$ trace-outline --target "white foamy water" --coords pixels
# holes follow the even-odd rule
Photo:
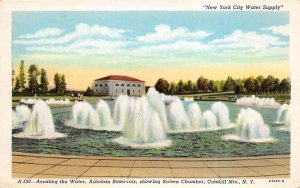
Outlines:
[[[277,129],[280,129],[278,130],[285,131],[290,131],[291,129],[291,107],[292,107],[291,105],[283,104],[279,110],[278,109],[278,114],[276,122],[273,123],[276,124],[283,125]]]
[[[253,109],[249,108],[245,109],[241,109],[238,115],[237,114],[236,126],[237,124],[236,130],[236,134],[232,135],[226,135],[221,138],[224,140],[232,140],[242,142],[258,142],[256,143],[263,142],[276,142],[276,138],[275,140],[270,134],[270,130],[269,126],[265,124],[263,119],[260,113]]]
[[[31,114],[31,111],[28,106],[24,105],[19,105],[17,106],[16,107],[16,113],[18,120],[19,123],[23,124],[28,122]]]
[[[170,131],[186,130],[190,130],[192,126],[188,116],[181,101],[178,97],[175,97],[173,101],[168,105],[167,110],[168,129]]]
[[[212,111],[215,115],[217,119],[217,125],[223,127],[229,126],[230,124],[229,116],[229,112],[228,108],[224,103],[220,102],[217,102],[213,103],[213,104],[211,108]]]
[[[55,98],[49,98],[51,99],[47,99],[45,102],[48,104],[69,104],[71,103],[69,99],[62,100],[64,99],[58,100],[53,99]],[[37,99],[29,98],[27,99],[22,99],[19,101],[23,104],[29,104],[33,105],[34,104],[39,100],[40,100],[42,99]]]
[[[174,98],[167,108],[169,109],[167,112],[169,125],[172,129],[168,128],[168,133],[173,133],[196,132],[215,131],[217,130],[234,128],[234,124],[230,123],[229,116],[229,112],[228,108],[224,103],[220,102],[216,102],[212,104],[211,108],[202,113],[200,106],[196,102],[192,102],[188,104],[187,111],[184,109],[181,101]],[[173,126],[172,128],[172,124],[177,126]]]
[[[129,116],[125,117],[121,117],[120,115],[116,116],[116,122],[122,122],[119,120],[123,120],[124,127],[124,131],[122,136],[113,140],[120,144],[125,145],[136,148],[156,148],[167,147],[171,145],[171,141],[167,139],[165,128],[166,124],[164,107],[162,99],[160,97],[159,93],[152,88],[150,88],[146,96],[135,99],[131,97],[127,98],[123,96],[118,96],[122,99],[117,98],[115,106],[115,110],[117,114],[121,114],[120,111],[121,106],[116,106],[123,102],[120,100],[127,100],[122,104],[129,105],[129,107],[121,107],[126,111]]]
[[[13,109],[12,111],[12,128],[17,128],[19,123],[18,116],[17,118],[17,114]]]
[[[12,136],[21,138],[42,139],[50,139],[63,137],[67,136],[65,134],[59,133],[55,131],[55,126],[53,122],[53,118],[49,106],[44,101],[40,100],[36,101],[33,107],[29,120],[24,129],[24,132],[19,133]]]
[[[98,114],[100,122],[100,124],[103,128],[110,129],[114,129],[113,122],[112,123],[111,113],[110,109],[108,105],[104,100],[100,99],[97,104],[96,106],[96,110]]]
[[[70,104],[71,103],[69,99],[61,100],[56,100],[53,98],[46,100],[46,103],[49,104]]]
[[[274,98],[258,98],[253,95],[250,97],[243,97],[239,99],[237,99],[236,103],[237,105],[258,107],[259,108],[280,108],[280,103],[276,102]]]

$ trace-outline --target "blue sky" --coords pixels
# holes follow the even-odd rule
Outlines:
[[[72,78],[72,72],[84,70],[97,78],[96,73],[92,73],[95,69],[103,70],[103,74],[116,73],[132,74],[133,69],[142,68],[136,76],[143,77],[143,73],[160,69],[168,68],[173,70],[170,74],[158,72],[152,79],[144,74],[144,79],[152,83],[159,77],[164,76],[172,80],[176,78],[174,74],[182,69],[182,66],[191,70],[208,71],[209,67],[236,66],[240,69],[231,69],[223,75],[209,74],[216,79],[221,79],[229,75],[233,75],[242,68],[260,65],[276,65],[278,69],[263,69],[259,72],[245,72],[245,76],[257,74],[273,74],[281,77],[288,76],[289,18],[288,12],[254,12],[248,11],[239,12],[177,11],[113,11],[91,12],[47,12],[13,12],[12,49],[13,57],[12,61],[15,68],[22,58],[29,64],[36,63],[41,67],[50,68],[54,66],[60,67],[64,72],[66,68],[71,70],[68,77]],[[188,79],[188,75],[182,73],[182,77]],[[195,79],[196,74],[190,79]]]

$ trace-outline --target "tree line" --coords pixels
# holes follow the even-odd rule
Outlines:
[[[28,69],[26,75],[25,70],[25,65],[24,60],[21,60],[18,69],[18,73],[16,76],[14,70],[12,70],[12,89],[13,95],[25,95],[46,94],[53,94],[62,95],[66,93],[66,88],[67,84],[65,79],[65,75],[63,74],[56,73],[54,76],[54,83],[55,87],[53,89],[49,90],[49,83],[48,79],[47,72],[44,68],[39,69],[39,67],[35,64],[31,64]]]
[[[158,79],[155,85],[156,90],[163,93],[172,95],[177,94],[192,94],[212,92],[219,92],[234,91],[236,95],[247,94],[258,94],[281,93],[290,93],[291,89],[291,85],[290,78],[285,78],[281,79],[277,78],[272,75],[268,75],[267,78],[261,75],[256,77],[251,76],[246,78],[240,79],[234,79],[229,75],[226,80],[212,80],[201,76],[194,82],[190,80],[186,81],[180,80],[177,83],[173,82],[169,83],[166,79],[162,78]]]

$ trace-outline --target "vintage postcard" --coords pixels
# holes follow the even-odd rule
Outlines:
[[[127,0],[123,1],[69,1],[53,2],[31,1],[1,1],[1,81],[3,88],[1,92],[1,147],[2,153],[0,187],[25,187],[57,186],[66,187],[155,186],[246,187],[300,187],[299,172],[300,162],[298,118],[300,103],[299,99],[300,1],[168,1],[139,2]]]

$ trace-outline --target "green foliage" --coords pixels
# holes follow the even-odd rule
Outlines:
[[[26,85],[25,71],[24,60],[21,60],[20,63],[19,67],[18,76],[16,77],[16,81],[14,91],[18,93],[22,93],[25,92],[25,83]]]
[[[167,94],[169,88],[169,84],[168,81],[163,78],[159,78],[155,85],[155,88],[158,92]]]
[[[290,93],[291,86],[289,78],[285,78],[281,80],[278,78],[273,77],[275,76],[270,75],[266,78],[260,75],[256,77],[251,76],[247,78],[239,79],[234,79],[229,75],[226,80],[209,80],[201,76],[198,78],[196,83],[193,83],[190,79],[186,82],[180,80],[177,85],[173,81],[169,86],[168,93],[172,95],[177,94],[187,94],[191,93],[196,94],[200,92],[217,92],[221,91],[223,92],[230,91],[234,91],[236,95],[247,94],[253,94],[257,95],[261,94],[278,93]]]
[[[65,94],[66,90],[66,83],[64,74],[62,74],[56,73],[54,76],[54,81],[55,89],[54,89],[56,94]]]
[[[168,89],[168,93],[172,95],[176,94],[177,92],[177,86],[175,82],[171,82]]]
[[[221,90],[226,91],[234,91],[236,84],[235,80],[232,80],[234,79],[230,76],[229,75],[223,86],[223,89]]]
[[[49,84],[46,70],[42,68],[40,72],[40,78],[39,91],[42,93],[47,93],[48,91],[48,86]]]
[[[38,67],[37,65],[33,64],[32,66],[31,64],[28,70],[28,91],[33,94],[37,93],[39,88],[38,79],[39,74]]]
[[[93,89],[92,91],[91,87],[88,87],[84,94],[86,96],[92,96],[93,94]]]
[[[180,80],[177,85],[177,93],[179,94],[183,94],[184,92],[184,84],[182,80]]]
[[[206,92],[208,89],[209,80],[208,79],[203,77],[204,76],[202,76],[198,78],[197,82],[197,86],[198,90],[203,91],[201,92]]]

